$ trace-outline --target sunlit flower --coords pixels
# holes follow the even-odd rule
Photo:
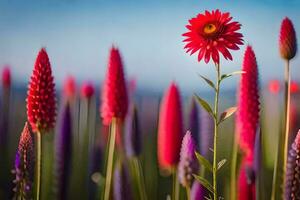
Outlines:
[[[185,27],[190,30],[182,35],[187,38],[183,41],[187,43],[184,48],[187,49],[187,53],[189,52],[191,55],[198,51],[198,61],[204,60],[207,64],[210,60],[210,57],[217,65],[219,62],[219,53],[222,53],[225,59],[232,60],[232,57],[228,49],[235,50],[239,49],[239,45],[243,44],[242,34],[236,31],[240,30],[241,24],[235,21],[231,22],[232,18],[229,12],[223,13],[217,9],[210,12],[206,10],[204,14],[199,14],[195,17],[189,20],[189,24]]]

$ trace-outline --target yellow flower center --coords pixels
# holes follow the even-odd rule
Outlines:
[[[217,29],[217,27],[213,24],[209,23],[211,24],[206,24],[204,27],[203,31],[205,32],[203,33],[209,34],[214,33]]]

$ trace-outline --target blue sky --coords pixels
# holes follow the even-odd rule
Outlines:
[[[218,8],[223,11],[230,11],[233,17],[243,25],[241,31],[244,35],[246,44],[251,44],[256,52],[258,62],[261,81],[265,82],[272,78],[283,78],[283,62],[278,55],[278,34],[281,21],[286,15],[293,20],[297,32],[300,39],[300,0],[263,0],[259,1],[233,0],[146,0],[113,0],[108,1],[94,0],[0,0],[0,66],[11,64],[14,78],[18,82],[27,82],[31,73],[37,52],[42,47],[46,47],[51,61],[56,82],[60,84],[67,75],[72,74],[80,81],[91,80],[96,84],[100,84],[105,76],[108,50],[113,43],[121,49],[127,77],[136,77],[139,88],[147,87],[162,91],[174,79],[183,90],[193,91],[207,87],[198,77],[198,73],[214,78],[214,68],[212,63],[207,65],[196,62],[196,56],[188,56],[183,49],[182,36],[188,19],[205,10],[209,10]],[[239,51],[233,52],[234,62],[221,61],[223,73],[240,69],[243,53],[245,46]],[[300,64],[299,56],[292,63],[292,76],[295,80],[300,78],[299,70]],[[237,83],[237,77],[225,83],[225,88],[233,88]]]

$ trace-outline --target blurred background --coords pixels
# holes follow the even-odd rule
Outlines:
[[[141,123],[144,142],[142,157],[146,180],[147,192],[154,198],[163,199],[171,189],[170,180],[161,177],[157,168],[156,147],[156,138],[159,104],[163,91],[167,88],[171,81],[175,80],[181,89],[185,116],[189,112],[191,96],[196,92],[206,99],[212,100],[213,94],[203,81],[199,79],[198,73],[214,79],[214,67],[212,63],[206,65],[202,62],[198,63],[195,55],[191,56],[185,53],[182,34],[187,31],[185,27],[189,19],[206,10],[218,9],[230,12],[235,21],[239,21],[242,25],[241,31],[244,35],[245,44],[252,45],[258,61],[261,89],[261,117],[263,134],[264,154],[264,177],[266,181],[264,185],[265,197],[270,196],[270,191],[274,159],[276,150],[276,140],[280,125],[283,97],[280,88],[283,81],[284,64],[278,54],[278,37],[281,20],[287,15],[293,22],[299,39],[300,37],[300,0],[213,0],[209,1],[181,0],[174,1],[168,0],[163,1],[157,0],[113,0],[109,1],[97,0],[0,0],[0,68],[9,65],[12,73],[12,88],[10,96],[10,104],[8,130],[10,134],[9,141],[9,158],[13,162],[20,134],[26,119],[26,109],[25,104],[27,83],[31,74],[36,56],[41,47],[46,47],[52,66],[59,101],[64,80],[70,75],[76,78],[77,93],[82,82],[86,80],[92,81],[96,88],[96,92],[91,105],[92,112],[91,131],[96,135],[103,132],[98,111],[99,105],[99,93],[106,70],[109,48],[114,44],[120,49],[125,67],[127,80],[134,80],[136,87],[135,97],[141,117]],[[232,119],[223,125],[220,137],[220,158],[226,158],[230,160],[234,129],[234,120]],[[222,109],[234,105],[236,100],[236,93],[239,77],[237,76],[225,81],[222,87]],[[240,70],[245,46],[241,50],[232,52],[234,61],[229,63],[222,58],[221,65],[223,73]],[[299,110],[299,88],[295,83],[292,101],[293,116],[292,121],[294,134],[298,128]],[[297,56],[291,63],[292,79],[297,83],[300,77],[298,70],[300,60]],[[220,173],[220,186],[229,181],[229,164]],[[86,112],[86,108],[78,94],[77,109],[82,110],[78,116],[79,120]],[[228,199],[229,187],[222,187],[221,195]],[[73,190],[73,196],[81,195],[80,190]],[[274,79],[279,80],[275,84],[269,81]],[[103,152],[103,142],[99,142]],[[7,165],[12,167],[12,162]],[[163,187],[157,187],[158,183]],[[69,186],[75,188],[79,186]]]

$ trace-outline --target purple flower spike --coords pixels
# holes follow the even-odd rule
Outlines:
[[[34,177],[34,163],[35,165],[34,156],[34,141],[33,136],[29,129],[28,124],[26,123],[20,138],[19,144],[15,159],[15,168],[13,171],[16,177],[14,181],[15,186],[14,190],[16,199],[31,199],[33,198],[32,193]]]
[[[289,152],[288,159],[286,175],[285,189],[284,193],[285,195],[285,199],[300,199],[300,130],[299,130],[295,139]]]
[[[114,195],[114,200],[131,200],[132,198],[132,194],[131,192],[129,178],[127,169],[123,163],[119,163],[116,167],[114,173],[114,189],[113,187]]]
[[[213,119],[210,114],[208,114],[205,110],[201,110],[200,115],[200,137],[199,135],[200,142],[200,154],[204,156],[207,159],[211,161],[212,161],[212,154],[210,150],[209,149],[213,148],[213,142],[214,128],[214,124]]]
[[[125,147],[126,153],[128,157],[137,156],[140,154],[141,150],[141,133],[138,115],[137,109],[135,105],[133,104],[132,104],[127,115],[125,125]]]
[[[193,180],[193,174],[197,173],[198,169],[198,163],[195,154],[196,149],[196,145],[193,139],[190,131],[187,131],[182,141],[182,143],[180,155],[180,161],[178,167],[178,174],[180,183],[185,187],[191,187]]]
[[[190,130],[195,141],[195,142],[198,146],[200,149],[199,136],[199,117],[198,108],[194,98],[193,97],[190,104],[190,108],[188,116],[188,125],[187,130]]]
[[[204,186],[201,185],[198,181],[194,181],[194,182],[191,189],[191,200],[204,200],[207,195],[209,194],[207,190],[206,190]]]
[[[56,141],[56,165],[55,169],[56,181],[56,194],[58,199],[66,199],[66,194],[68,186],[68,179],[70,171],[71,162],[72,138],[72,126],[71,111],[69,103],[66,103],[65,107],[63,108],[63,112],[61,113],[60,126],[57,134]]]

